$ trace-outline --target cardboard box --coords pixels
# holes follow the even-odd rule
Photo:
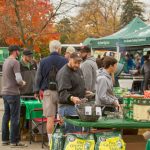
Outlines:
[[[145,150],[146,146],[146,141],[142,135],[125,135],[124,134],[123,139],[126,144],[126,150]]]
[[[42,137],[41,135],[37,134],[33,136],[33,141],[36,142],[42,142]],[[47,135],[43,135],[45,136],[43,138],[44,138],[44,142],[48,142],[48,138]]]

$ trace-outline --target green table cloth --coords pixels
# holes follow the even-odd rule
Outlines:
[[[38,108],[42,108],[42,103],[37,100],[21,100],[21,105],[25,105],[26,107],[26,119],[30,119],[30,114],[33,109]],[[31,117],[33,118],[31,119],[36,118],[41,118],[43,114],[43,112],[41,111],[36,111],[34,112],[33,112]]]
[[[64,118],[64,119],[66,122],[76,126],[85,127],[91,128],[92,127],[99,128],[97,127],[102,128],[116,128],[120,129],[125,128],[150,128],[150,122],[139,122],[130,120],[120,119],[107,119],[103,118],[95,122],[84,122],[79,119],[70,119]]]

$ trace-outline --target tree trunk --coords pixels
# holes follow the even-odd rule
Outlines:
[[[15,13],[18,21],[18,25],[21,35],[20,33],[21,39],[22,41],[24,46],[27,47],[27,43],[24,37],[23,25],[22,24],[20,17],[19,9],[17,3],[17,1],[15,0],[13,0],[13,2],[15,9]]]

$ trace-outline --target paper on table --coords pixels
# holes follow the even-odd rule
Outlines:
[[[102,116],[102,112],[101,107],[96,107],[96,115],[101,116]]]
[[[92,107],[90,106],[85,106],[85,115],[92,115]]]

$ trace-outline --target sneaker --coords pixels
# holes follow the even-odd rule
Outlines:
[[[2,146],[6,146],[10,144],[9,141],[2,141]]]
[[[20,142],[18,143],[10,143],[11,148],[20,147],[27,147],[28,145]]]

